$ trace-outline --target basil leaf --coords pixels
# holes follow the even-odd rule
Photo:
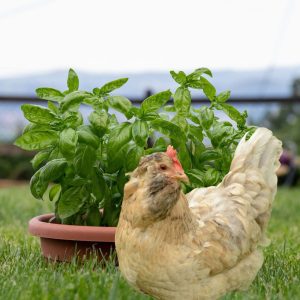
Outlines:
[[[77,132],[74,129],[70,128],[65,128],[60,134],[59,147],[60,151],[63,155],[65,158],[70,159],[74,157],[75,153],[75,149],[77,144],[78,136]]]
[[[246,119],[247,115],[242,115],[237,109],[230,105],[225,103],[219,103],[219,105],[224,112],[234,121],[240,126],[241,126],[245,125],[246,121]]]
[[[192,125],[190,124],[188,128],[189,136],[192,140],[197,140],[195,141],[201,142],[203,140],[203,136],[202,129],[201,127]]]
[[[28,131],[17,139],[13,144],[25,150],[41,150],[53,145],[57,142],[58,138],[57,132],[53,131]]]
[[[30,121],[31,122],[39,124],[48,124],[54,121],[59,121],[59,120],[54,113],[50,111],[51,110],[47,108],[42,106],[36,105],[26,104],[22,104],[21,108],[26,119]]]
[[[57,106],[51,101],[48,101],[48,108],[56,115],[60,114],[59,113],[59,110]]]
[[[89,93],[84,91],[73,91],[65,96],[61,103],[61,110],[63,113],[67,111],[68,110],[77,110],[79,106],[83,101],[86,97],[87,98],[91,97],[92,94]]]
[[[178,158],[181,163],[184,170],[187,170],[191,168],[192,166],[192,164],[190,154],[185,144],[185,143],[182,142],[176,147],[178,151]]]
[[[88,194],[85,187],[83,186],[79,186],[81,187],[72,187],[62,193],[61,197],[58,203],[58,213],[59,217],[63,219],[71,216],[77,213],[80,209],[84,203],[84,201],[88,198]]]
[[[196,89],[203,89],[204,85],[203,84],[200,80],[189,80],[187,84],[188,87]]]
[[[163,107],[164,111],[171,112],[176,112],[176,110],[174,106],[175,105],[167,105]]]
[[[146,144],[149,134],[149,128],[147,122],[139,120],[137,120],[133,123],[132,128],[132,135],[133,139],[137,145],[142,147],[146,146]]]
[[[203,91],[205,95],[206,95],[209,100],[213,101],[215,97],[216,93],[216,89],[215,88],[206,78],[202,77],[201,78],[201,82],[203,85]]]
[[[213,186],[217,184],[219,182],[221,175],[218,171],[212,168],[210,168],[205,172],[203,177],[204,185],[207,186]]]
[[[83,125],[79,127],[77,131],[78,135],[78,141],[81,143],[83,143],[91,146],[95,148],[95,149],[98,148],[99,144],[99,140],[98,136],[94,134],[94,133],[90,127],[86,125]]]
[[[89,226],[100,226],[101,220],[101,214],[97,205],[90,206],[87,212],[86,221],[86,225]]]
[[[110,107],[122,113],[126,116],[127,119],[130,119],[132,116],[133,115],[131,110],[132,106],[132,103],[126,97],[120,96],[111,96],[106,99],[108,100]]]
[[[171,119],[171,122],[175,124],[183,130],[181,131],[187,132],[188,128],[188,122],[187,122],[185,117],[183,115],[179,114],[178,114],[174,116],[175,117]]]
[[[92,182],[92,192],[95,197],[96,197],[97,203],[99,203],[105,198],[107,186],[102,174],[100,172],[96,167],[94,167],[91,174],[92,174],[92,178],[91,176]]]
[[[141,108],[143,112],[143,114],[149,114],[147,113],[157,112],[158,108],[159,109],[170,100],[171,94],[170,90],[169,90],[154,94],[156,95],[152,95],[144,100],[141,105]]]
[[[92,147],[89,145],[83,144],[79,144],[76,149],[74,160],[74,165],[76,173],[85,178],[89,176],[95,163],[96,159],[96,150]]]
[[[220,103],[224,103],[225,102],[230,98],[231,92],[228,90],[222,92],[216,97],[216,101]]]
[[[51,161],[50,161],[44,166],[40,169],[40,179],[46,182],[50,182],[57,179],[58,178],[64,174],[64,171],[67,166],[67,163],[65,159],[61,158],[59,159],[55,159]]]
[[[55,184],[50,188],[49,193],[49,200],[51,201],[55,201],[55,202],[59,199],[61,192],[61,185],[59,184]]]
[[[135,146],[129,150],[126,157],[125,166],[126,172],[129,172],[134,170],[138,165],[141,158],[144,154],[144,149],[143,147]]]
[[[191,104],[191,95],[189,90],[187,89],[189,88],[182,87],[178,87],[174,95],[174,105],[177,111],[184,114],[185,116],[189,112]]]
[[[90,122],[94,128],[98,136],[101,137],[106,133],[109,121],[108,114],[105,110],[100,110],[102,111],[94,111],[90,114],[89,119]]]
[[[31,161],[33,169],[36,170],[44,161],[48,159],[52,150],[53,149],[45,149],[36,154],[32,160]]]
[[[56,147],[55,145],[54,149],[53,147],[50,153],[49,159],[48,160],[50,161],[54,159],[63,158],[62,155],[59,150],[58,143]]]
[[[37,199],[42,199],[43,196],[48,186],[48,182],[46,182],[40,179],[41,169],[40,169],[31,177],[30,184],[30,189],[33,196]]]
[[[200,162],[213,161],[221,158],[221,156],[219,152],[215,150],[207,150],[203,151],[199,157],[199,160]]]
[[[107,83],[100,88],[100,89],[95,91],[97,95],[104,95],[109,93],[116,89],[117,89],[123,86],[128,80],[128,78],[121,78]]]
[[[82,114],[78,111],[68,111],[64,113],[63,118],[63,123],[65,126],[66,127],[70,127],[74,129],[75,129],[81,125],[83,124],[83,119]]]
[[[181,128],[171,122],[161,119],[158,119],[151,121],[151,126],[158,131],[167,136],[174,139],[175,140],[181,141],[185,141],[186,139],[185,135]]]
[[[79,87],[79,79],[75,71],[71,68],[69,70],[67,82],[67,85],[70,92],[77,91]]]
[[[44,87],[46,88],[38,88],[36,89],[36,93],[37,97],[42,99],[47,100],[59,102],[63,100],[64,96],[61,92],[55,89],[51,88],[50,88]]]
[[[204,172],[201,171],[197,169],[192,169],[188,171],[186,171],[186,174],[189,178],[190,182],[194,184],[199,187],[204,186]]]
[[[210,75],[208,76],[213,77],[212,72],[207,68],[201,67],[203,68],[200,68],[196,69],[193,73],[197,75],[198,76],[202,75],[203,74]]]
[[[186,74],[182,71],[180,71],[177,73],[173,71],[170,71],[170,73],[172,77],[178,84],[183,85],[186,81]]]
[[[204,106],[200,108],[199,113],[200,118],[200,122],[203,128],[205,128],[207,130],[212,126],[214,119],[214,114],[212,110],[213,109],[208,108]]]
[[[26,125],[23,130],[23,134],[24,134],[30,131],[48,131],[50,130],[51,132],[51,127],[48,125],[43,125],[34,123],[30,123]]]
[[[114,128],[111,130],[108,142],[108,169],[110,173],[116,172],[123,164],[124,162],[124,152],[128,146],[128,144],[130,141],[132,137],[132,124],[125,122],[125,123],[118,125]]]

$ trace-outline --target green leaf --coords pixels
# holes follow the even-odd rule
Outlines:
[[[133,123],[132,128],[132,135],[133,139],[138,146],[144,147],[146,144],[149,134],[149,127],[146,121],[137,120]]]
[[[191,95],[189,90],[187,89],[189,88],[182,87],[178,87],[174,95],[174,105],[177,111],[184,114],[185,115],[190,111],[191,101]]]
[[[186,120],[185,116],[184,116],[180,113],[178,114],[176,114],[171,120],[171,122],[175,124],[181,128],[184,132],[187,132],[188,128],[188,122]]]
[[[58,137],[57,133],[54,131],[28,131],[17,139],[14,143],[17,146],[25,150],[41,150],[49,147],[57,143]]]
[[[214,115],[213,110],[205,106],[202,106],[199,111],[199,114],[201,126],[207,130],[212,126],[214,119]]]
[[[50,188],[49,193],[49,200],[52,201],[56,202],[59,198],[61,193],[61,185],[59,184],[55,184]]]
[[[63,155],[65,158],[70,159],[74,157],[75,153],[75,149],[77,144],[78,136],[77,132],[74,129],[70,128],[65,128],[60,134],[59,147],[60,151]]]
[[[130,110],[131,114],[139,118],[142,117],[142,112],[140,108],[133,106],[132,106]]]
[[[70,127],[74,129],[75,129],[81,125],[83,124],[83,119],[82,114],[78,111],[68,111],[64,113],[63,118],[63,123],[67,128]]]
[[[74,165],[76,173],[85,178],[88,177],[91,173],[96,160],[96,150],[92,147],[90,145],[84,144],[79,144],[76,149],[74,161]]]
[[[121,78],[107,83],[104,85],[97,91],[96,92],[97,95],[105,95],[123,86],[128,80],[128,78]]]
[[[48,182],[43,181],[40,177],[41,171],[41,169],[40,169],[33,175],[30,181],[30,189],[33,196],[37,199],[42,199],[43,196],[48,186]]]
[[[190,154],[184,142],[182,142],[176,147],[178,151],[178,158],[181,163],[184,170],[189,170],[191,168],[192,164]]]
[[[50,182],[55,180],[64,174],[65,168],[67,167],[67,163],[65,159],[63,158],[59,158],[61,159],[55,159],[50,161],[44,166],[40,169],[40,178],[41,180],[46,182]]]
[[[204,186],[204,172],[201,171],[197,169],[192,169],[188,171],[186,171],[187,176],[188,175],[190,182],[194,184],[194,185],[199,187]]]
[[[216,101],[220,103],[224,103],[225,102],[230,98],[231,92],[228,90],[222,92],[216,97]]]
[[[224,112],[234,121],[240,126],[244,126],[246,122],[246,118],[247,116],[246,114],[242,115],[237,109],[230,105],[225,103],[219,103],[219,105]]]
[[[188,87],[196,89],[203,89],[204,85],[203,84],[200,80],[189,80],[187,84]]]
[[[126,122],[116,126],[116,127],[111,130],[108,142],[108,172],[112,173],[117,171],[124,163],[124,152],[128,146],[128,143],[131,141],[132,137],[132,124]]]
[[[92,94],[89,93],[84,91],[73,91],[65,96],[61,103],[61,110],[63,113],[67,111],[68,110],[77,110],[79,106],[83,101],[86,98],[92,97]]]
[[[144,148],[142,147],[136,146],[134,147],[133,147],[128,151],[125,162],[125,166],[126,172],[129,172],[134,170],[138,165],[141,158],[144,154]]]
[[[211,77],[213,77],[212,74],[212,72],[207,68],[199,68],[195,70],[195,73],[199,76],[203,74],[205,74]]]
[[[32,160],[31,159],[32,166],[34,170],[38,169],[38,168],[44,161],[48,159],[52,150],[53,149],[45,149],[36,154]]]
[[[48,101],[48,107],[53,113],[57,115],[59,114],[59,110],[57,106],[51,101]]]
[[[79,79],[75,71],[71,68],[69,70],[67,82],[67,85],[70,92],[77,91],[79,87]]]
[[[95,149],[98,148],[99,144],[100,141],[98,137],[88,125],[83,125],[79,127],[77,132],[78,134],[78,141],[81,143],[83,143],[91,146],[95,148]]]
[[[92,205],[94,206],[89,207],[87,214],[86,221],[86,225],[89,226],[100,226],[101,220],[101,214],[97,205]]]
[[[158,131],[167,136],[175,140],[181,141],[185,141],[186,139],[185,135],[181,128],[171,122],[161,119],[157,119],[152,121],[151,122],[151,126]]]
[[[169,90],[154,94],[156,95],[152,95],[144,100],[141,105],[141,108],[143,112],[143,114],[149,114],[147,113],[157,112],[157,110],[158,110],[170,100],[171,94],[170,90]]]
[[[221,175],[218,171],[212,168],[209,168],[204,174],[203,181],[205,186],[213,186],[217,184],[219,182]]]
[[[191,139],[196,140],[199,142],[201,142],[203,140],[203,136],[202,129],[201,127],[192,125],[190,123],[188,130],[189,128],[188,133],[189,131],[189,136]]]
[[[201,78],[201,82],[203,85],[203,90],[204,94],[208,97],[209,100],[213,101],[215,97],[216,93],[216,89],[215,88],[206,78],[202,77]]]
[[[199,157],[199,160],[200,162],[213,161],[221,158],[221,156],[219,152],[215,150],[207,150],[203,151]]]
[[[175,106],[173,105],[167,105],[163,107],[164,111],[171,112],[176,112]]]
[[[59,217],[63,219],[71,216],[77,213],[80,209],[88,197],[88,194],[85,187],[83,186],[79,186],[81,187],[72,187],[62,193],[61,197],[58,203],[58,213]]]
[[[90,122],[94,128],[98,136],[101,137],[106,133],[108,127],[109,119],[108,113],[104,110],[100,110],[102,111],[94,111],[90,114],[89,119]]]
[[[178,84],[183,85],[186,81],[186,74],[182,71],[180,71],[177,73],[173,71],[170,71],[170,73],[172,77]]]
[[[24,114],[25,118],[31,122],[39,124],[48,124],[54,121],[59,121],[59,120],[55,114],[49,109],[45,107],[37,105],[26,104],[22,104],[21,108]]]
[[[34,123],[30,123],[28,124],[24,127],[22,135],[23,134],[24,134],[30,131],[48,131],[50,130],[51,132],[51,127],[48,125],[43,125]]]
[[[48,88],[47,87],[43,88],[37,88],[36,91],[37,97],[42,99],[47,100],[59,102],[63,100],[64,96],[60,91],[52,88]]]
[[[132,104],[130,100],[125,97],[121,96],[109,96],[107,99],[109,103],[110,107],[122,113],[126,116],[127,119],[130,119],[132,116],[133,115],[131,110],[132,106]]]
[[[92,174],[91,180],[92,178],[92,192],[95,197],[96,197],[97,203],[99,203],[105,198],[107,186],[102,174],[100,172],[95,166],[91,174]]]

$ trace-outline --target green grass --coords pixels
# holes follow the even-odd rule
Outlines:
[[[0,299],[8,300],[13,299],[81,299],[151,299],[139,294],[129,287],[112,263],[107,263],[105,267],[99,265],[96,261],[91,259],[83,264],[79,264],[74,261],[70,263],[54,263],[48,262],[40,255],[39,242],[37,238],[29,236],[27,232],[27,222],[33,216],[51,211],[51,205],[47,202],[37,201],[31,197],[27,186],[0,190]],[[265,251],[266,258],[265,263],[251,287],[247,292],[239,292],[228,295],[223,299],[300,299],[300,189],[288,190],[280,189],[275,202],[271,222],[269,228],[269,235],[273,242]]]

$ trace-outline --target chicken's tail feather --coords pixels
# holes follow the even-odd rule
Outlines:
[[[236,171],[239,169],[253,169],[251,168],[259,169],[263,175],[265,181],[270,188],[276,193],[277,179],[276,172],[280,165],[279,160],[280,156],[282,152],[282,144],[272,133],[269,129],[263,128],[258,128],[250,138],[250,139],[246,141],[247,135],[245,135],[239,144],[236,150],[231,166],[230,171]]]

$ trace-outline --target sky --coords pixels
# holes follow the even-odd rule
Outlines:
[[[99,73],[104,72],[111,72],[115,73],[165,71],[172,69],[188,70],[203,66],[215,69],[256,69],[300,65],[300,0],[294,0],[176,0],[105,0],[0,0],[0,78],[12,77],[28,74],[73,68],[77,70]]]

